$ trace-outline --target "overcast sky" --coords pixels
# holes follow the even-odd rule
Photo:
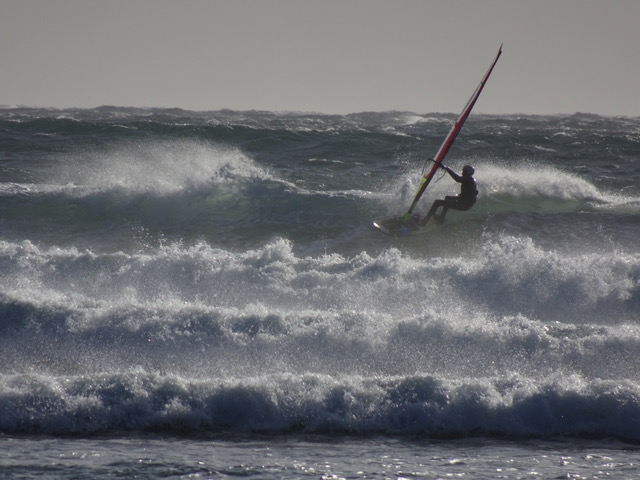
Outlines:
[[[366,111],[407,110],[419,113],[460,111],[504,42],[503,53],[477,106],[475,112],[546,114],[581,112],[631,116],[640,116],[640,0],[0,0],[0,105],[20,105],[44,107],[93,107],[103,105],[158,107],[177,107],[194,110],[247,109],[341,113]]]

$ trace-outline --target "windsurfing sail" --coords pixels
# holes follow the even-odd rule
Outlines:
[[[502,44],[497,54],[491,65],[462,111],[456,122],[451,129],[448,134],[433,160],[433,165],[429,172],[425,174],[420,184],[419,188],[409,209],[401,218],[403,221],[407,221],[411,216],[418,202],[434,176],[472,110],[502,52]]]

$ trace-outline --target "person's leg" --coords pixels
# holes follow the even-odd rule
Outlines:
[[[443,208],[441,214],[438,216],[436,218],[438,224],[442,224],[444,221],[449,208],[458,209],[458,197],[452,196],[446,196],[442,204]]]
[[[426,225],[430,219],[434,216],[438,208],[445,205],[445,200],[440,200],[441,199],[434,201],[434,202],[431,208],[426,216],[421,223],[424,225]]]

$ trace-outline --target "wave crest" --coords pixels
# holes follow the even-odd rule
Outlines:
[[[197,381],[178,377],[153,375],[135,371],[129,373],[96,377],[64,377],[50,378],[33,375],[0,375],[0,431],[7,433],[83,434],[116,431],[160,431],[195,435],[225,431],[279,433],[296,431],[308,433],[425,435],[432,438],[489,435],[520,437],[550,437],[563,435],[597,437],[611,437],[637,442],[640,423],[640,390],[633,384],[599,380],[588,381],[578,376],[549,378],[537,384],[515,378],[463,380],[453,381],[427,375],[365,379],[356,376],[280,375],[257,378]]]
[[[68,183],[102,191],[116,188],[126,191],[168,193],[200,186],[234,181],[240,179],[251,179],[270,180],[272,176],[238,149],[192,140],[183,140],[159,141],[151,142],[124,142],[97,152],[86,151],[75,154],[76,160],[68,159],[59,168],[54,180],[62,184]]]

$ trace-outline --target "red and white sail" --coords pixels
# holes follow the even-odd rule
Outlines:
[[[435,156],[433,165],[429,172],[425,174],[408,212],[402,217],[407,220],[411,215],[418,202],[425,191],[459,133],[472,110],[502,52],[502,45],[501,45],[496,57],[469,100]]]

